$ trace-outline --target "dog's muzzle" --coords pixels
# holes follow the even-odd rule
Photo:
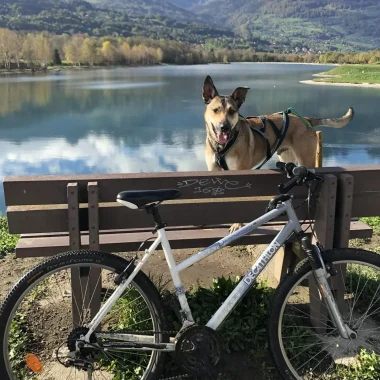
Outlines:
[[[231,130],[231,127],[229,123],[227,122],[221,122],[219,126],[220,131],[217,131],[216,133],[218,142],[223,145],[227,143],[228,142]]]

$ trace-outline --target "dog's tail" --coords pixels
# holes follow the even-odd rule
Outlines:
[[[354,116],[354,110],[351,106],[347,113],[343,116],[339,118],[306,118],[311,124],[314,127],[323,126],[336,128],[340,128],[344,127],[350,123],[353,120]]]

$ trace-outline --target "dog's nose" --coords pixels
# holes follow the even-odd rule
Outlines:
[[[229,124],[225,122],[224,122],[220,124],[220,128],[222,132],[228,132],[230,128]]]

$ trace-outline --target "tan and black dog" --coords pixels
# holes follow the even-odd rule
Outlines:
[[[280,160],[286,162],[294,162],[310,168],[315,166],[317,138],[315,130],[308,127],[302,119],[292,114],[288,115],[288,127],[285,135],[280,136],[284,126],[282,114],[265,115],[265,120],[268,124],[264,133],[256,132],[262,129],[263,121],[259,118],[244,118],[239,115],[239,108],[244,103],[249,87],[239,87],[229,96],[219,95],[210,76],[206,76],[202,92],[203,99],[207,106],[204,115],[207,133],[205,154],[208,171],[229,170],[247,170],[257,166],[266,159],[268,150],[272,151],[280,138],[282,141],[277,151]],[[336,128],[341,128],[345,126],[353,119],[354,111],[350,107],[348,111],[342,118],[317,118],[305,117],[312,127],[325,126]],[[220,151],[223,156],[223,162],[217,159]],[[240,225],[233,225],[230,230],[236,230]]]

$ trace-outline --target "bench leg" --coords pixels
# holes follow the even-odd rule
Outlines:
[[[287,244],[279,250],[274,258],[273,257],[272,264],[268,267],[269,271],[270,285],[274,287],[278,286],[280,282],[288,272],[289,268],[293,266],[295,261],[296,257],[292,249],[292,244]]]
[[[91,320],[99,310],[101,305],[101,270],[93,267],[82,267],[80,268],[72,268],[71,273],[72,299],[72,310],[73,326],[75,327],[82,326]]]

